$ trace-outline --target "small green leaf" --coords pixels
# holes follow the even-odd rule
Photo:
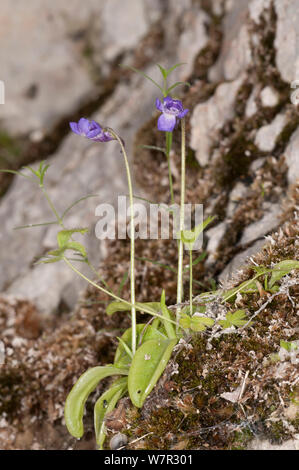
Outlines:
[[[133,353],[132,351],[123,339],[119,337],[117,337],[118,340],[120,344],[121,344],[125,351],[129,358],[130,356],[131,360],[133,357]]]
[[[45,164],[45,162],[43,161],[40,163],[39,172],[40,185],[43,186],[44,180],[44,179],[46,172],[50,166],[49,164]]]
[[[191,317],[186,314],[182,314],[179,321],[180,326],[184,329],[189,329],[191,324]]]
[[[29,228],[45,226],[54,225],[58,225],[58,222],[56,221],[50,221],[52,222],[47,222],[35,224],[29,224],[27,225],[14,227],[14,230],[26,229]]]
[[[25,167],[23,168],[28,170],[35,176],[39,179],[40,178],[40,174],[38,170],[34,170],[32,167],[28,166],[23,166]]]
[[[107,315],[110,316],[117,312],[121,312],[125,311],[129,312],[131,308],[130,306],[120,301],[113,301],[107,306],[106,311]]]
[[[141,345],[136,352],[131,365],[128,378],[128,388],[131,401],[136,407],[141,408],[145,400],[156,384],[163,372],[171,356],[174,347],[177,343],[177,339],[167,340],[158,340],[157,339],[147,341]]]
[[[162,75],[164,79],[166,79],[168,74],[166,69],[164,69],[161,65],[157,63],[156,65],[157,65],[160,70]]]
[[[48,264],[57,262],[62,260],[62,258],[60,255],[59,257],[55,257],[47,259],[43,259],[37,262],[39,263],[36,264]]]
[[[128,381],[127,376],[119,379],[104,393],[101,396],[97,401],[94,408],[94,425],[96,437],[96,441],[100,449],[102,449],[105,439],[106,435],[105,416],[112,411],[115,407],[119,399],[123,396],[127,389],[127,383]]]
[[[167,70],[167,76],[173,71],[177,68],[182,66],[187,64],[185,63],[178,63],[174,65]]]
[[[106,366],[99,366],[89,369],[80,377],[71,390],[66,400],[65,407],[65,413],[64,411],[66,425],[70,434],[77,438],[82,437],[84,431],[83,422],[83,416],[85,403],[89,395],[94,391],[98,384],[103,378],[114,375],[128,375],[128,368],[120,368],[110,365]]]
[[[184,81],[181,81],[177,82],[168,88],[166,92],[167,94],[171,94],[169,93],[174,89],[179,86],[186,86],[191,87],[191,84],[188,82]]]
[[[154,80],[145,73],[144,72],[140,70],[135,68],[135,67],[124,65],[120,65],[120,67],[129,69],[141,75],[145,78],[152,82],[153,84],[159,88],[162,93],[163,93],[163,90],[161,86]]]
[[[166,154],[166,153],[165,149],[164,149],[160,147],[149,145],[143,145],[139,147],[141,148],[151,150],[158,151],[162,153]]]
[[[244,310],[237,310],[236,312],[232,313],[231,312],[227,313],[226,318],[225,320],[219,320],[219,324],[225,329],[229,328],[233,326],[238,327],[244,326],[248,321],[246,317],[246,314]]]
[[[198,225],[193,229],[191,230],[183,230],[181,233],[181,238],[185,245],[188,250],[192,250],[194,245],[197,240],[199,236],[204,230],[215,218],[214,216],[209,216],[205,221]]]
[[[63,230],[59,232],[58,231],[57,238],[58,245],[60,248],[64,248],[69,241],[71,237],[74,233],[79,233],[84,234],[88,232],[88,229],[86,228],[79,228],[77,229]]]
[[[167,320],[171,320],[171,314],[165,303],[165,292],[163,289],[161,297],[161,309],[163,317],[166,319],[163,323],[169,339],[173,339],[177,337],[176,334],[173,324],[168,321]]]
[[[5,173],[21,176],[31,180],[32,181],[34,181],[34,178],[32,177],[22,173],[18,171],[5,169],[0,169],[0,173]]]
[[[200,316],[195,314],[192,318],[191,316],[191,322],[190,326],[191,330],[197,332],[201,331],[205,331],[207,327],[210,327],[214,325],[214,320],[208,317],[202,316]]]
[[[288,274],[293,270],[295,269],[299,269],[299,261],[293,260],[284,260],[277,264],[271,271],[272,271],[272,275],[270,280],[269,287],[272,288],[276,282],[280,280],[283,277]]]
[[[70,242],[68,242],[66,246],[66,249],[70,249],[80,253],[84,258],[87,256],[86,250],[84,246],[78,242],[74,241]]]
[[[294,351],[298,349],[298,348],[297,344],[293,342],[289,342],[282,340],[280,342],[280,346],[285,349],[289,353]]]

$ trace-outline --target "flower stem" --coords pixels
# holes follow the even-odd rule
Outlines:
[[[171,204],[174,204],[174,200],[173,183],[171,170],[170,153],[172,145],[172,132],[166,132],[166,154],[168,166],[169,185],[170,191],[171,200]]]
[[[125,150],[124,145],[120,137],[110,128],[109,131],[113,137],[117,140],[121,148],[125,163],[127,176],[128,187],[129,191],[130,213],[130,242],[131,246],[130,253],[130,278],[131,300],[131,311],[132,333],[132,351],[134,356],[136,349],[136,319],[135,296],[135,237],[134,214],[134,205],[132,181],[131,177],[129,164],[127,155]]]
[[[181,182],[180,205],[180,209],[179,230],[180,236],[178,250],[178,265],[177,288],[177,301],[178,307],[176,313],[177,331],[178,333],[179,324],[181,309],[180,304],[182,303],[183,293],[183,254],[184,246],[182,238],[181,233],[184,229],[184,220],[185,212],[184,214],[185,194],[185,182],[186,162],[185,139],[185,121],[184,117],[181,121],[181,135],[182,133],[181,142]]]
[[[193,268],[193,260],[192,251],[190,248],[189,253],[189,294],[190,310],[190,314],[192,317],[193,309]]]
[[[123,299],[117,295],[112,292],[107,290],[101,286],[100,286],[86,276],[82,273],[65,257],[62,258],[69,267],[77,274],[87,282],[91,285],[99,290],[104,293],[118,301],[126,305],[128,305],[128,307],[133,307],[132,303]],[[161,315],[148,308],[147,307],[142,305],[142,312],[149,314],[154,317],[160,318],[161,319],[165,321],[165,320],[173,324],[176,324],[176,322]]]

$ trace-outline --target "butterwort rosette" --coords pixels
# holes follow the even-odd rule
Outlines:
[[[164,98],[162,103],[159,99],[156,99],[156,108],[162,113],[158,120],[158,130],[168,132],[172,132],[179,121],[181,119],[187,114],[189,110],[183,108],[183,103],[179,100],[173,99],[169,96]]]
[[[70,122],[70,127],[73,132],[81,136],[83,136],[95,142],[107,142],[115,139],[109,132],[104,130],[98,123],[93,120],[89,120],[85,118],[81,118],[78,123],[74,122]]]

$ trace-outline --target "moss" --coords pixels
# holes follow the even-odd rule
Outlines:
[[[253,439],[254,435],[252,431],[249,427],[246,427],[240,431],[237,431],[233,433],[232,442],[230,446],[231,451],[232,450],[246,450],[247,447],[251,440]]]

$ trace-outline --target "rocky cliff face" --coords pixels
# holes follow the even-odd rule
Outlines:
[[[95,145],[69,134],[68,121],[86,115],[115,128],[124,139],[134,162],[137,193],[167,203],[167,170],[163,155],[139,148],[141,144],[160,145],[162,137],[156,129],[156,117],[153,110],[156,91],[148,81],[118,67],[120,62],[141,68],[151,76],[159,77],[154,63],[188,62],[177,71],[174,79],[190,81],[191,89],[182,90],[180,96],[190,111],[187,123],[188,137],[188,168],[187,199],[204,205],[205,214],[217,215],[216,223],[205,234],[206,259],[194,269],[199,291],[210,288],[211,278],[226,285],[234,278],[243,280],[237,272],[248,258],[261,252],[263,246],[278,240],[282,225],[284,230],[277,262],[289,256],[298,259],[298,218],[294,215],[298,209],[299,147],[299,118],[295,91],[299,74],[298,2],[294,0],[242,0],[125,1],[108,0],[103,7],[98,1],[89,0],[83,3],[46,2],[42,9],[39,1],[33,1],[24,9],[18,2],[11,13],[11,2],[3,1],[0,10],[1,74],[6,86],[6,105],[0,105],[0,165],[16,169],[24,163],[45,159],[52,165],[47,176],[49,192],[60,211],[87,194],[98,195],[80,203],[67,220],[69,225],[92,227],[86,241],[90,257],[112,284],[118,285],[127,268],[128,250],[126,243],[105,244],[94,237],[95,207],[102,202],[116,203],[117,194],[126,194],[125,176],[117,147]],[[66,448],[74,445],[61,424],[65,396],[74,378],[87,367],[109,360],[114,343],[112,330],[126,325],[123,315],[104,323],[101,307],[91,307],[94,302],[106,300],[89,291],[84,296],[84,309],[78,303],[78,293],[85,287],[63,264],[33,265],[34,260],[55,245],[56,231],[52,226],[14,232],[13,227],[49,221],[51,215],[38,189],[19,176],[12,180],[2,179],[4,193],[0,207],[1,239],[0,264],[0,289],[3,293],[0,307],[2,335],[10,354],[0,372],[0,411],[4,413],[0,425],[2,448]],[[169,302],[174,302],[174,277],[155,266],[141,263],[138,267],[137,280],[139,300],[157,299],[162,283],[166,283]],[[137,245],[138,255],[169,264],[176,262],[174,247],[169,243],[151,241]],[[179,138],[177,134],[172,155],[175,195],[179,189]],[[297,431],[291,423],[278,439],[292,440]],[[237,444],[223,435],[220,448],[228,448]],[[270,388],[276,371],[267,369],[266,386]],[[277,337],[261,353],[265,355],[275,351]],[[294,311],[286,328],[296,328]],[[81,446],[94,446],[89,434]],[[160,438],[150,446],[168,445]],[[260,434],[258,428],[249,438],[244,445]],[[75,310],[71,323],[65,315]],[[215,384],[215,393],[226,393]],[[292,420],[280,414],[280,422]]]

